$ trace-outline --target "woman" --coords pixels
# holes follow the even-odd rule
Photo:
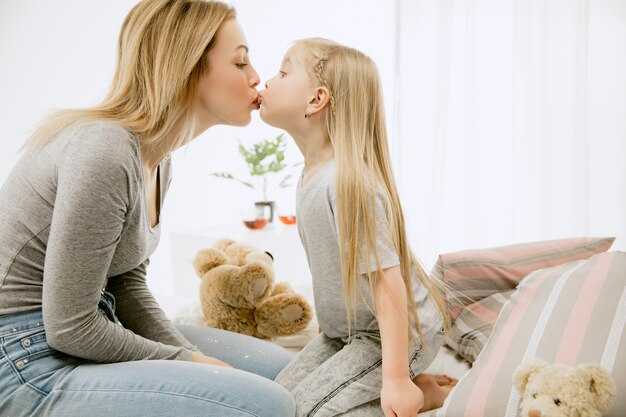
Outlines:
[[[224,3],[195,0],[142,0],[127,15],[119,36],[117,68],[110,91],[102,103],[94,108],[60,111],[44,123],[26,143],[23,155],[0,190],[0,396],[0,415],[23,416],[290,416],[294,414],[294,402],[285,389],[271,381],[290,359],[289,353],[276,346],[254,339],[213,329],[186,327],[177,330],[165,316],[146,287],[146,267],[159,239],[159,212],[170,181],[170,154],[215,124],[242,126],[249,123],[251,110],[258,109],[258,76],[249,61],[245,37],[235,18],[235,11]]]

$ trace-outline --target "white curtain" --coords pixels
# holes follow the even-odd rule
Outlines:
[[[428,0],[397,0],[397,49],[393,147],[397,177],[414,248],[424,263],[431,267],[438,253],[528,241],[579,236],[616,236],[615,249],[626,250],[626,23],[626,2],[622,0]]]

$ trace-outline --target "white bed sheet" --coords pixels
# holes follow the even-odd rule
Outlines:
[[[438,374],[446,374],[459,380],[468,372],[471,367],[469,363],[454,351],[447,346],[444,345],[439,351],[437,355],[433,361],[425,371],[425,373]],[[419,414],[418,417],[422,417],[431,416],[434,410],[430,410]]]
[[[177,324],[203,325],[203,315],[200,305],[198,301],[184,300],[173,300],[165,296],[157,297],[157,299],[173,322]],[[459,379],[464,376],[471,367],[469,363],[447,346],[443,346],[439,351],[437,355],[425,372],[435,374],[445,374]],[[272,342],[277,344],[292,352],[296,353],[318,334],[318,324],[315,316],[306,329],[295,335],[283,337],[275,338]],[[312,302],[312,291],[308,288],[298,288],[297,291]],[[425,417],[430,415],[431,411],[417,415]],[[187,301],[181,308],[181,301]]]

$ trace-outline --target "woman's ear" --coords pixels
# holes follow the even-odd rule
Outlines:
[[[322,111],[329,104],[331,96],[329,91],[326,87],[320,86],[315,89],[313,95],[310,99],[306,110],[305,117],[309,117],[313,115]]]

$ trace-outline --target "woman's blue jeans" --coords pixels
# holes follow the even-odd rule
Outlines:
[[[151,360],[104,364],[89,362],[56,351],[47,346],[41,310],[0,316],[0,416],[71,417],[95,416],[100,417],[153,417],[178,416],[271,417],[294,416],[295,406],[290,394],[272,380],[291,359],[290,353],[278,346],[239,334],[204,327],[180,326],[180,330],[188,340],[209,356],[215,357],[233,366],[234,369],[182,361]],[[108,315],[101,307],[101,313]]]

